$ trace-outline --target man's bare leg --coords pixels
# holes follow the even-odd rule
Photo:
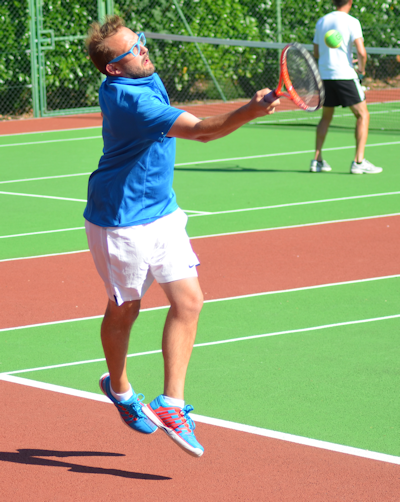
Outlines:
[[[157,426],[142,413],[143,408],[140,401],[131,388],[127,377],[126,368],[126,362],[131,328],[139,313],[140,300],[124,302],[120,307],[114,302],[110,300],[109,301],[102,324],[101,331],[101,337],[110,377],[103,375],[99,382],[101,388],[105,395],[107,395],[117,408],[122,420],[132,429],[143,434],[152,434],[157,430]]]
[[[109,300],[101,328],[101,337],[103,348],[109,371],[112,390],[117,393],[123,393],[129,391],[129,383],[126,370],[126,359],[128,351],[129,340],[131,328],[139,313],[140,305],[140,300],[130,301],[126,302],[119,306],[113,301]]]
[[[323,107],[322,117],[317,127],[316,136],[316,147],[314,159],[318,161],[322,161],[322,148],[331,122],[334,114],[334,107]]]
[[[198,320],[203,303],[203,295],[197,277],[161,284],[160,285],[166,294],[171,304],[164,327],[162,346],[164,361],[164,395],[174,398],[180,399],[184,399],[184,389],[186,374],[196,335]]]
[[[356,126],[355,130],[356,146],[355,162],[359,163],[364,160],[364,153],[367,140],[368,136],[369,122],[370,116],[367,107],[366,100],[350,107],[352,111],[356,118]]]

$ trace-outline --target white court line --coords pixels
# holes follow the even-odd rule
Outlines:
[[[222,302],[234,300],[243,300],[247,298],[256,298],[260,296],[266,296],[284,293],[295,293],[299,291],[307,291],[315,289],[328,288],[335,286],[345,286],[349,284],[360,284],[366,282],[378,281],[388,279],[396,279],[400,277],[400,274],[396,274],[392,275],[385,275],[378,277],[370,277],[366,279],[359,279],[352,281],[334,282],[315,285],[317,286],[306,286],[299,288],[285,289],[281,289],[273,291],[265,291],[261,293],[251,293],[247,295],[229,296],[222,298],[215,298],[212,300],[204,300],[204,304]],[[37,328],[43,326],[52,326],[56,324],[63,324],[71,322],[84,321],[89,321],[93,319],[101,319],[103,314],[95,316],[87,317],[80,317],[72,319],[65,319],[61,321],[53,321],[35,324],[28,324],[24,326],[15,326],[11,328],[1,328],[0,333],[3,331],[14,331],[27,328]],[[168,309],[170,305],[162,305],[159,307],[152,307],[145,309],[141,309],[140,312],[149,312],[156,310]],[[79,252],[81,251],[73,251],[73,253]]]
[[[255,211],[280,208],[323,203],[343,201],[349,200],[384,196],[395,195],[399,195],[400,191],[396,191],[394,192],[390,192],[374,194],[370,194],[354,196],[308,201],[289,203],[274,205],[249,208],[228,210],[222,211],[208,212],[204,211],[184,210],[185,212],[196,213],[188,215],[188,217],[208,216],[213,215],[228,214],[242,212]],[[87,200],[52,196],[38,195],[0,191],[0,194],[10,195],[31,197],[53,199],[70,201],[87,202]]]
[[[232,235],[236,235],[268,231],[279,230],[308,227],[312,226],[325,225],[337,223],[342,223],[382,218],[386,218],[394,216],[399,216],[400,213],[392,213],[384,215],[378,215],[355,218],[351,218],[339,220],[334,220],[318,222],[301,224],[297,225],[292,225],[280,227],[271,227],[263,229],[249,230],[222,233],[218,234],[212,234],[200,236],[190,237],[190,240],[205,238],[218,237]]]
[[[47,140],[31,142],[16,143],[6,144],[0,144],[0,148],[7,147],[22,146],[35,145],[44,144],[57,143],[64,142],[79,141],[97,139],[102,139],[102,136],[90,136],[92,137],[72,138],[57,139],[51,140]]]
[[[295,117],[286,119],[281,119],[277,118],[274,120],[260,121],[256,121],[250,123],[252,124],[274,124],[284,122],[293,122],[315,120],[319,120],[319,117],[305,116],[299,118]],[[400,112],[400,109],[389,110],[373,111],[369,110],[369,115],[374,115],[396,113]],[[345,113],[341,114],[334,114],[334,120],[346,117],[354,117],[354,113]],[[373,104],[377,105],[382,103],[368,103],[368,107],[369,109]],[[393,101],[390,103],[396,103],[399,101]],[[289,110],[283,113],[290,112]]]
[[[351,218],[340,220],[333,220],[278,227],[271,227],[262,229],[248,230],[242,231],[208,235],[204,236],[191,237],[191,239],[196,239],[216,236],[231,235],[256,232],[294,228],[344,222],[387,217],[398,216],[400,213],[391,213],[383,215],[377,215],[355,218]],[[256,208],[250,208],[210,213],[202,212],[204,213],[198,214],[188,215],[188,217],[201,216],[210,216],[220,214],[225,214],[258,210],[271,209],[296,205],[304,205],[327,202],[338,201],[343,201],[355,198],[364,198],[388,195],[398,195],[400,192],[389,192],[391,193],[373,194],[367,195],[333,199],[329,199],[318,201],[312,201],[272,206],[268,206]],[[8,238],[21,237],[33,235],[38,235],[58,232],[78,230],[84,229],[84,227],[75,227],[73,228],[61,229],[15,234],[0,236],[0,239]],[[190,212],[190,210],[183,210],[185,211]],[[7,259],[1,261],[8,261]]]
[[[246,299],[272,295],[286,293],[290,293],[339,286],[369,282],[388,279],[393,279],[400,278],[400,274],[396,274],[394,275],[377,277],[333,283],[327,283],[319,285],[302,287],[290,289],[279,290],[243,295],[206,300],[205,299],[204,304]],[[102,313],[101,315],[79,318],[68,319],[64,320],[33,324],[0,329],[0,332],[15,331],[24,329],[33,328],[84,321],[87,321],[104,318]],[[166,305],[162,306],[143,309],[140,310],[141,313],[159,310],[168,309],[170,305]]]
[[[297,292],[336,286],[355,284],[380,280],[400,278],[400,274],[395,274],[395,275],[375,277],[371,278],[333,283],[327,283],[319,285],[302,287],[290,289],[269,291],[267,292],[256,293],[231,297],[227,297],[215,299],[205,300],[204,304],[243,299],[272,295],[277,294]],[[98,319],[102,318],[103,314],[101,315],[93,316],[89,317],[68,319],[59,321],[54,321],[42,323],[0,329],[0,332],[21,330],[21,329],[55,325],[60,324]],[[146,312],[165,309],[169,308],[169,304],[164,306],[154,307],[140,310],[141,313]]]
[[[0,373],[0,380],[6,381],[12,383],[20,384],[40,389],[52,391],[64,394],[93,400],[112,404],[110,400],[104,395],[97,394],[90,392],[83,391],[52,384],[41,382],[23,378],[12,376],[5,375]]]
[[[288,152],[276,153],[259,155],[242,157],[229,158],[219,159],[204,161],[191,162],[185,163],[175,164],[175,167],[180,166],[194,165],[211,163],[232,161],[241,160],[245,160],[263,158],[285,156],[289,155],[293,155],[315,153],[315,149],[309,150]],[[366,147],[388,146],[393,145],[399,145],[400,141],[396,141],[394,142],[381,143],[371,144],[367,144]],[[328,148],[324,148],[324,151],[336,151],[341,150],[354,149],[354,145],[350,146],[336,147]]]
[[[4,181],[0,181],[0,184],[16,183],[21,182],[25,182],[36,181],[54,179],[73,177],[83,176],[87,176],[91,174],[91,172],[86,173],[70,174],[62,175],[48,176],[44,177],[30,178],[21,179]]]
[[[297,329],[287,330],[277,332],[248,336],[202,343],[193,345],[193,348],[205,347],[230,343],[233,343],[288,334],[294,334],[307,332],[352,325],[361,324],[398,318],[400,318],[400,314],[396,314],[388,316],[335,323],[330,324]],[[101,362],[105,361],[105,358],[98,358],[92,360],[78,361],[67,363],[63,363],[55,365],[32,368],[12,371],[7,371],[0,374],[0,376],[4,374],[10,375],[34,372],[67,367]],[[131,354],[127,354],[127,358],[144,356],[157,354],[162,352],[161,348],[155,350]],[[161,307],[158,309],[165,308],[169,308],[167,307]],[[222,300],[213,300],[217,302]]]
[[[277,294],[305,291],[330,287],[339,286],[369,282],[388,279],[395,279],[400,277],[400,273],[394,275],[377,277],[355,280],[332,283],[327,283],[319,285],[302,287],[290,289],[269,291],[265,292],[242,295],[232,297],[228,297],[206,300],[204,300],[204,304],[252,298]],[[1,328],[0,332],[13,331],[30,328],[34,328],[83,321],[88,321],[103,318],[103,314],[94,316],[80,318],[76,318],[35,324],[19,326],[7,328]],[[165,305],[163,306],[141,309],[140,312],[146,312],[165,309],[169,309],[169,305]]]
[[[85,253],[89,252],[89,249],[83,249],[83,250],[55,253],[51,253],[43,255],[39,255],[23,257],[12,258],[2,259],[1,258],[0,263],[4,262],[13,261],[25,260],[29,260],[37,258],[44,258],[56,256],[70,255],[71,254]],[[78,228],[66,229],[69,230],[80,230],[85,228],[83,227],[76,227]],[[21,234],[22,236],[29,235],[34,235],[38,233],[32,233],[30,234]],[[50,233],[55,232],[57,231],[50,231],[46,233]],[[38,232],[39,234],[42,232]]]
[[[1,134],[0,137],[8,137],[12,136],[12,137],[28,135],[46,134],[48,133],[52,134],[56,134],[60,132],[65,132],[85,130],[96,129],[102,129],[101,125],[97,126],[94,126],[82,127],[66,129],[54,129],[42,131],[20,132],[22,133]]]
[[[182,210],[186,213],[195,213],[195,215],[209,215],[214,213],[204,211],[200,211],[192,210],[184,209],[186,210]],[[188,216],[190,216],[189,214]]]
[[[67,201],[83,202],[87,203],[87,200],[61,197],[53,196],[40,195],[34,194],[17,193],[1,191],[0,190],[0,194],[18,196],[31,197],[38,198],[51,199]]]
[[[362,195],[327,199],[309,201],[289,203],[267,206],[263,206],[251,208],[238,209],[221,211],[217,211],[210,213],[204,215],[215,215],[236,213],[241,212],[256,211],[261,210],[274,209],[286,207],[292,207],[296,206],[316,204],[342,201],[358,199],[376,197],[392,195],[399,195],[400,191],[395,191],[397,192],[392,192],[373,194]],[[189,217],[203,216],[203,214],[195,215],[189,215]]]
[[[231,161],[255,159],[262,158],[277,157],[282,156],[315,153],[315,149],[309,150],[264,154],[252,156],[238,157],[221,159],[217,159],[201,161],[181,163],[175,164],[175,167],[213,163]],[[97,139],[102,138],[101,136],[91,136],[93,137],[76,138],[52,140],[33,142],[9,144],[0,145],[0,147],[6,147],[21,146],[52,143],[72,141],[77,141]],[[371,144],[367,144],[365,148],[383,146],[399,145],[400,141],[393,141],[395,142],[390,142]],[[324,151],[336,151],[341,150],[354,149],[354,144],[349,146],[336,147],[324,148]]]
[[[0,239],[7,238],[21,237],[33,235],[39,235],[51,233],[63,232],[70,231],[83,230],[86,228],[84,227],[73,227],[75,228],[71,228],[52,230],[45,231],[31,232],[21,234],[17,234],[2,236],[0,236]],[[59,253],[62,254],[70,254],[69,252],[67,253]],[[6,260],[0,260],[1,261],[8,261]],[[22,258],[16,258],[19,259],[24,259]],[[52,255],[47,255],[50,256],[54,256]]]
[[[393,464],[400,465],[400,457],[396,456],[353,447],[324,441],[262,428],[200,415],[191,413],[191,417],[197,422],[255,435],[321,449],[368,459]],[[60,393],[65,395],[72,396],[109,404],[113,404],[106,396],[90,392],[65,387],[13,376],[4,374],[0,374],[0,380],[43,390]]]
[[[232,235],[236,235],[268,231],[289,229],[331,224],[336,223],[342,223],[354,221],[358,221],[381,218],[386,218],[400,215],[400,213],[389,213],[391,214],[369,216],[356,218],[350,218],[342,220],[334,220],[302,224],[277,227],[272,227],[261,229],[239,231],[190,237],[191,240]],[[56,256],[87,252],[90,251],[87,249],[82,250],[42,255],[38,255],[26,257],[9,258],[0,260],[0,262],[12,261]],[[5,238],[20,237],[32,235],[37,235],[58,232],[80,230],[84,230],[86,227],[76,227],[74,228],[44,231],[4,236],[0,236],[0,239]]]
[[[315,150],[306,150],[304,151],[300,151],[279,153],[267,154],[252,156],[230,158],[209,160],[184,163],[175,164],[175,167],[190,165],[207,164],[207,163],[231,161],[252,159],[259,158],[275,157],[276,156],[291,155],[313,153]],[[48,179],[52,179],[76,176],[86,176],[92,173],[78,173],[76,174],[69,174],[63,175],[14,180],[0,181],[0,184],[43,180]],[[396,142],[381,143],[365,145],[366,147],[385,146],[400,144],[400,140]],[[355,148],[354,145],[351,146],[324,148],[325,151],[332,151]],[[46,143],[46,141],[41,142],[35,142],[14,144],[0,145],[0,147],[29,145],[42,143]],[[48,142],[67,141],[72,141],[75,139],[70,139],[66,140],[51,140]],[[79,140],[91,139],[99,137],[87,137],[85,138],[75,138]]]

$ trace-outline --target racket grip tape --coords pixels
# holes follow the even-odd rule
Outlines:
[[[275,91],[273,90],[264,96],[263,100],[266,102],[271,103],[279,98],[277,96]]]

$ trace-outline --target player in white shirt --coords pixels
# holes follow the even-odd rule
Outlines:
[[[351,174],[373,174],[382,172],[382,168],[374,166],[363,157],[368,135],[369,117],[364,91],[359,83],[365,74],[367,55],[364,45],[361,25],[357,19],[349,15],[353,0],[333,0],[336,10],[319,19],[316,25],[314,40],[314,55],[318,62],[319,70],[324,83],[326,96],[321,120],[317,127],[315,156],[310,165],[311,172],[331,171],[331,167],[322,157],[322,147],[328,131],[336,106],[349,107],[356,118],[355,134],[356,140],[356,153],[350,169]],[[325,34],[331,30],[337,30],[342,36],[342,44],[337,48],[333,49],[328,47],[324,41]],[[353,43],[356,49],[358,62],[358,74],[353,66]]]

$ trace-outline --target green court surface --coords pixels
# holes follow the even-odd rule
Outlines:
[[[389,454],[400,456],[399,426],[400,408],[398,397],[399,375],[400,278],[395,277],[273,293],[205,303],[187,379],[186,400],[194,405],[197,414]],[[385,169],[381,174],[373,176],[351,176],[348,171],[354,153],[353,132],[334,127],[327,137],[325,158],[333,167],[332,173],[308,173],[313,148],[315,128],[292,125],[251,124],[223,139],[206,144],[178,141],[174,186],[180,206],[189,214],[188,233],[192,237],[397,214],[400,200],[398,160],[400,148],[399,135],[370,131],[366,158]],[[0,230],[2,260],[87,249],[82,213],[84,208],[88,175],[96,167],[102,146],[99,129],[81,130],[0,137],[0,197],[4,215]],[[99,394],[98,378],[106,369],[99,338],[100,317],[48,325],[0,331],[0,372]],[[163,374],[160,340],[166,309],[142,311],[132,333],[128,369],[135,389],[150,398],[160,393]]]

